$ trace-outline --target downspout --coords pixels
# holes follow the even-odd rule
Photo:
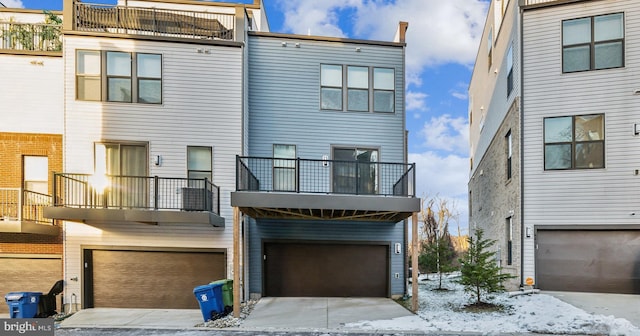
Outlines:
[[[524,126],[524,113],[523,109],[524,103],[524,74],[523,67],[524,63],[523,42],[523,9],[518,5],[519,13],[519,25],[520,31],[519,33],[520,37],[519,41],[520,47],[520,64],[519,68],[520,72],[520,100],[519,104],[520,130],[519,142],[520,156],[520,219],[521,225],[520,236],[521,240],[520,249],[521,249],[520,258],[521,267],[520,272],[520,288],[524,288],[524,250],[525,234],[526,230],[524,220],[524,148],[523,143],[525,127]]]

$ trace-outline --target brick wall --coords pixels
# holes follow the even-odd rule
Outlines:
[[[486,237],[497,241],[490,249],[499,255],[503,271],[517,277],[504,283],[508,290],[516,290],[521,282],[521,239],[520,146],[520,122],[519,99],[515,99],[487,150],[478,165],[469,183],[470,198],[469,223],[471,234],[475,227],[484,231]],[[512,138],[512,177],[507,179],[507,153],[506,136],[510,130]],[[512,265],[507,265],[508,246],[507,229],[507,220],[510,216],[512,220]]]
[[[23,156],[47,156],[49,168],[49,195],[52,190],[52,172],[62,172],[62,135],[56,134],[6,133],[0,132],[0,187],[7,188],[21,188],[23,176],[22,161]],[[0,233],[0,253],[29,254],[62,254],[62,230],[60,225],[60,232],[57,236],[17,233]]]

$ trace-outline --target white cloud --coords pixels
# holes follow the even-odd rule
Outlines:
[[[345,36],[345,32],[340,27],[339,12],[343,10],[353,11],[353,15],[346,24],[352,26],[356,36],[352,37],[389,41],[393,39],[399,21],[408,21],[409,25],[406,38],[407,42],[407,81],[420,86],[419,74],[426,67],[449,63],[472,64],[475,58],[489,2],[482,0],[455,0],[437,1],[413,0],[391,1],[349,0],[325,0],[319,1],[297,0],[280,1],[285,16],[284,29],[292,33],[305,34],[310,30],[313,35]]]
[[[453,118],[447,114],[433,117],[425,123],[420,133],[425,139],[424,145],[431,150],[442,150],[457,153],[468,153],[469,137],[468,123],[465,117],[461,117]]]
[[[409,153],[408,160],[416,163],[416,196],[421,197],[432,197],[436,196],[448,200],[448,204],[452,206],[451,210],[458,213],[458,222],[462,228],[468,227],[467,192],[468,170],[469,162],[467,157],[460,156],[452,154],[448,155],[444,155],[431,151],[420,153]],[[452,222],[449,227],[458,229],[456,223]]]
[[[426,106],[426,98],[429,96],[425,93],[421,92],[407,91],[406,96],[406,111],[412,111],[416,110],[419,111],[428,111],[428,108]]]
[[[21,0],[0,0],[0,2],[9,8],[24,8],[24,6]]]
[[[449,92],[451,93],[451,95],[455,98],[462,100],[467,100],[468,96],[468,94],[464,92],[461,92],[453,90]]]

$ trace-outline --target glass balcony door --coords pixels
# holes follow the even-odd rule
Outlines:
[[[145,144],[96,143],[95,148],[95,175],[100,179],[103,175],[106,179],[104,186],[97,186],[97,193],[103,192],[105,196],[104,202],[106,207],[130,208],[144,208],[148,207],[149,190],[151,181],[147,174],[147,148]]]
[[[333,193],[358,194],[378,194],[378,150],[374,149],[350,148],[334,148],[333,153],[333,160],[338,162],[333,162]]]

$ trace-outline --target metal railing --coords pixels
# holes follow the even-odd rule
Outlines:
[[[219,214],[220,206],[219,187],[212,183],[207,179],[172,178],[153,176],[104,176],[83,174],[54,173],[54,206],[58,207],[122,209],[169,210],[200,211],[207,211]]]
[[[268,158],[262,157],[242,157],[238,156],[236,162],[236,191],[243,191],[314,193],[395,196],[415,197],[415,164],[329,160]]]
[[[43,217],[43,208],[52,204],[52,196],[32,191],[19,188],[0,188],[0,221],[31,221],[43,224],[53,224],[53,220]]]
[[[0,49],[18,50],[25,51],[62,51],[62,43],[61,34],[62,26],[54,24],[34,24],[7,22],[0,22]]]
[[[122,6],[84,3],[76,2],[74,6],[75,22],[74,30],[126,34],[164,36],[169,36],[183,38],[234,40],[235,15],[231,14],[152,8]]]

